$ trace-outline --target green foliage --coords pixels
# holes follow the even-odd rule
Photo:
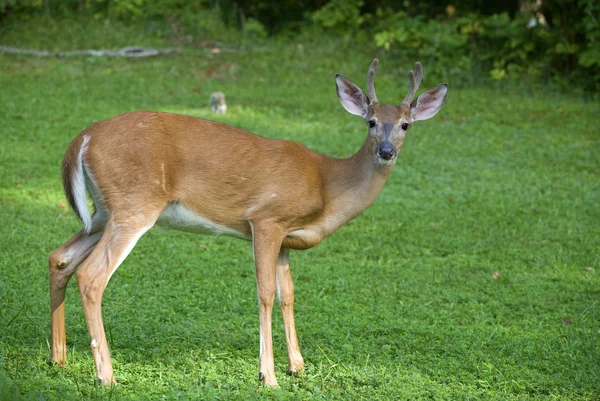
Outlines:
[[[186,14],[205,11],[210,8],[209,0],[196,0],[192,1],[180,0],[60,0],[0,0],[0,17],[9,11],[17,13],[34,14],[46,13],[55,15],[66,12],[74,12],[98,14],[106,17],[125,20],[138,19],[147,19],[178,16]]]
[[[491,79],[498,80],[509,78],[519,80],[525,77],[530,80],[542,78],[549,80],[564,72],[561,63],[552,63],[558,54],[578,55],[582,67],[593,67],[600,62],[596,57],[600,54],[600,46],[595,39],[597,24],[590,23],[589,43],[583,53],[579,44],[564,41],[563,37],[535,20],[533,16],[525,14],[519,14],[512,18],[506,13],[485,16],[472,14],[456,18],[436,19],[429,19],[419,16],[411,17],[401,10],[379,26],[385,27],[373,35],[376,45],[405,58],[420,58],[434,63],[436,71],[442,76],[446,76],[452,72],[468,71],[475,65],[489,72]],[[582,75],[593,79],[586,88],[592,90],[600,85],[600,81],[593,77],[597,72]]]
[[[0,0],[0,13],[5,12],[6,9],[10,7],[14,7],[16,3],[17,0]]]
[[[252,18],[247,20],[243,27],[243,31],[247,38],[248,39],[255,42],[263,40],[267,38],[268,33],[264,25],[259,21]]]
[[[320,26],[324,28],[333,30],[337,32],[354,32],[360,29],[366,18],[361,13],[361,8],[364,4],[364,0],[332,0],[324,6],[312,14],[312,19]]]
[[[14,14],[23,16],[39,14],[56,17],[75,14],[93,14],[96,18],[119,22],[144,21],[150,24],[164,24],[173,26],[175,39],[199,37],[209,39],[216,32],[230,32],[233,27],[245,41],[263,41],[269,34],[280,34],[284,37],[312,36],[317,40],[322,33],[337,35],[357,43],[369,38],[371,45],[379,46],[404,60],[415,57],[429,62],[436,76],[446,77],[451,76],[462,82],[473,82],[473,77],[484,75],[493,80],[503,80],[553,82],[565,87],[575,84],[593,94],[600,91],[600,2],[591,0],[457,0],[449,3],[445,0],[413,0],[409,1],[377,0],[366,2],[362,0],[280,0],[94,0],[0,0],[0,20]]]
[[[140,18],[144,19],[153,18],[180,18],[186,15],[197,13],[203,13],[210,8],[209,0],[195,0],[193,1],[183,0],[94,0],[92,3],[87,3],[87,7],[98,9],[98,6],[106,10],[108,16],[121,19],[126,19]]]
[[[126,18],[145,16],[151,16],[151,13],[144,13],[143,7],[145,2],[142,0],[113,0],[110,5],[111,14],[117,17]]]
[[[0,0],[0,18],[5,13],[12,9],[15,9],[23,11],[27,11],[43,9],[45,6],[44,0]]]
[[[452,71],[461,71],[468,68],[470,60],[464,49],[468,40],[467,36],[457,34],[457,25],[447,21],[440,21],[419,16],[415,17],[408,16],[405,12],[401,11],[392,15],[379,24],[388,28],[375,34],[375,45],[400,55],[405,59],[420,60],[427,63],[428,70],[437,76],[445,77]],[[377,17],[382,18],[387,12],[379,11]]]
[[[541,26],[527,27],[529,19],[522,14],[512,19],[505,13],[485,17],[474,16],[459,18],[456,22],[459,35],[467,38],[463,51],[467,52],[473,62],[478,62],[490,69],[491,76],[495,79],[501,79],[507,76],[513,77],[530,76],[540,76],[544,67],[544,60],[539,58],[540,53],[544,53],[546,42],[547,34]]]
[[[589,0],[579,0],[579,6],[583,11],[583,17],[581,22],[585,39],[581,50],[577,55],[579,64],[589,70],[589,74],[592,76],[596,83],[600,82],[600,3]]]

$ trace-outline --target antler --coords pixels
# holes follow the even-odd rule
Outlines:
[[[378,102],[378,101],[374,87],[374,75],[375,69],[378,64],[379,60],[375,58],[372,63],[368,71],[367,82],[367,87],[369,102],[371,104]]]
[[[410,85],[408,93],[402,103],[410,104],[414,97],[417,92],[422,80],[423,73],[422,66],[420,62],[416,62],[415,65],[416,74],[411,69],[408,74],[410,82]]]

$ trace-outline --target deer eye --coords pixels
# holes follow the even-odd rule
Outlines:
[[[411,125],[407,123],[403,123],[401,126],[402,129],[406,131],[410,126]]]
[[[368,120],[368,124],[369,128],[374,128],[376,124],[374,120],[370,120],[369,122]]]

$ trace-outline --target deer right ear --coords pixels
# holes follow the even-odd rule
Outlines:
[[[426,120],[434,116],[441,108],[444,104],[448,88],[448,85],[444,83],[436,86],[423,93],[415,100],[410,104],[411,115],[414,121]]]
[[[349,113],[363,117],[367,116],[368,106],[368,102],[367,97],[361,89],[347,78],[340,74],[336,74],[336,88],[338,97],[342,105]]]

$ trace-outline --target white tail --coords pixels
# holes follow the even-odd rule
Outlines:
[[[92,218],[87,205],[86,189],[85,174],[83,160],[83,156],[87,149],[87,144],[90,137],[83,137],[83,141],[76,154],[75,163],[71,164],[71,159],[65,158],[63,165],[63,174],[64,190],[71,205],[77,215],[82,221],[84,225],[83,229],[86,234],[90,233],[92,226]]]
[[[84,229],[52,253],[49,259],[52,314],[52,360],[65,363],[64,293],[68,281],[75,272],[91,337],[91,345],[99,381],[106,383],[115,382],[101,316],[101,298],[108,280],[142,235],[155,224],[175,229],[208,234],[228,235],[252,241],[258,290],[260,325],[260,348],[259,377],[268,385],[276,385],[272,351],[271,314],[276,288],[281,303],[291,372],[300,372],[305,365],[298,346],[293,313],[294,293],[289,261],[289,249],[306,249],[314,246],[372,204],[385,184],[404,142],[406,131],[414,121],[430,118],[442,107],[447,91],[446,84],[438,85],[412,101],[421,79],[420,64],[416,65],[417,79],[411,70],[409,96],[398,106],[378,102],[373,83],[374,70],[377,63],[374,59],[368,74],[368,96],[357,86],[342,75],[336,75],[337,94],[344,108],[351,113],[362,117],[369,128],[365,142],[355,155],[346,159],[336,159],[318,154],[295,142],[268,139],[222,124],[188,116],[144,111],[129,113],[91,125],[75,138],[68,150],[63,165],[63,178],[68,199],[84,223]],[[85,201],[84,181],[87,185],[96,209],[91,219]]]

